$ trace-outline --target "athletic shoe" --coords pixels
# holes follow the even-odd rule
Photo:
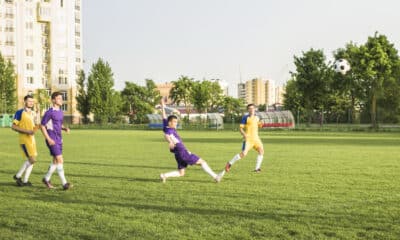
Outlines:
[[[27,181],[29,182],[23,183],[22,187],[23,186],[32,187],[33,186],[31,182]]]
[[[72,188],[74,186],[72,184],[68,183],[67,183],[63,185],[63,190],[67,190]]]
[[[214,180],[218,183],[221,181],[226,171],[224,170],[218,174],[217,175]]]
[[[259,169],[255,169],[254,172],[256,173],[260,173],[261,172],[261,168],[257,168]]]
[[[23,183],[21,178],[19,178],[15,175],[14,174],[13,178],[16,182],[18,186],[23,186]]]
[[[42,181],[46,186],[48,189],[52,189],[55,187],[50,183],[52,182],[48,181],[44,178],[43,177]]]
[[[164,174],[160,174],[160,180],[164,183],[165,183],[167,178],[166,177]]]
[[[229,172],[231,167],[231,165],[228,161],[228,163],[226,163],[225,170],[227,172]]]

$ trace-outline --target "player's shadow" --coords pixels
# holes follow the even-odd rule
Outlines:
[[[158,182],[161,180],[148,178],[129,177],[114,176],[102,175],[97,175],[79,174],[75,174],[71,173],[73,174],[68,174],[68,176],[79,178],[90,178],[103,179],[119,180],[135,182]]]
[[[101,163],[83,162],[68,162],[68,165],[86,165],[90,166],[107,167],[112,167],[131,168],[137,168],[156,169],[165,169],[169,170],[173,168],[169,167],[151,166],[145,165],[141,165],[123,164],[113,164]]]

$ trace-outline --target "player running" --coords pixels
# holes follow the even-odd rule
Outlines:
[[[16,182],[18,186],[33,186],[28,180],[33,168],[33,166],[36,161],[37,151],[36,147],[36,143],[34,135],[38,128],[38,122],[35,122],[36,118],[36,113],[32,109],[34,105],[34,100],[32,96],[28,95],[24,97],[24,107],[16,112],[14,118],[13,122],[12,129],[13,130],[19,133],[19,143],[22,150],[23,157],[27,159],[14,177],[13,177]],[[24,180],[21,179],[22,175],[25,171]]]
[[[258,127],[262,125],[258,116],[255,115],[255,104],[248,104],[247,109],[249,114],[243,117],[240,126],[240,132],[243,137],[242,152],[234,156],[233,159],[228,162],[225,167],[226,172],[229,172],[232,165],[239,160],[247,155],[248,151],[253,148],[259,153],[256,160],[256,164],[254,172],[261,172],[261,165],[263,160],[263,156],[264,152],[263,145],[258,135]],[[243,131],[245,127],[246,131]]]
[[[50,181],[50,178],[56,169],[61,180],[62,184],[64,190],[70,189],[72,186],[66,179],[64,173],[63,165],[62,146],[62,130],[69,133],[70,129],[63,126],[63,112],[61,108],[63,101],[62,94],[59,92],[54,92],[51,96],[53,107],[46,111],[42,119],[41,124],[41,129],[44,136],[46,140],[46,144],[50,151],[50,153],[53,157],[53,161],[49,167],[48,172],[42,180],[43,182],[49,189],[54,188]]]
[[[216,182],[220,182],[226,171],[222,171],[221,173],[217,174],[209,167],[206,161],[202,159],[198,156],[192,153],[187,150],[178,134],[176,129],[178,121],[176,116],[172,115],[167,118],[165,110],[165,104],[164,99],[161,99],[161,106],[163,121],[163,128],[164,136],[169,145],[170,152],[174,153],[177,164],[178,170],[160,174],[160,178],[164,184],[168,178],[173,177],[181,177],[185,175],[185,170],[188,165],[201,165],[204,171],[210,175]]]

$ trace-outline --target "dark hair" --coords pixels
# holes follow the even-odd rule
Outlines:
[[[177,116],[173,115],[169,115],[171,116],[168,116],[167,121],[169,122],[174,119],[177,119]]]
[[[255,104],[252,103],[247,105],[247,109],[252,106],[255,107]]]
[[[51,96],[51,98],[52,100],[56,98],[58,96],[63,94],[60,92],[53,92]]]
[[[24,98],[24,102],[25,101],[29,98],[32,98],[33,100],[33,96],[28,94],[28,96],[27,94]]]

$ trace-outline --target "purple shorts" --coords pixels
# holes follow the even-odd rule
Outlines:
[[[196,155],[188,152],[187,149],[181,149],[177,148],[179,149],[175,149],[174,154],[175,154],[175,158],[178,166],[178,169],[183,169],[187,167],[189,165],[193,165],[201,158]]]
[[[50,153],[50,155],[55,156],[53,157],[57,156],[62,155],[62,143],[57,143],[54,145],[50,146],[46,140],[46,144],[49,149]]]

